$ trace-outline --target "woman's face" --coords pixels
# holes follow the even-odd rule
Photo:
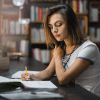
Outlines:
[[[68,39],[68,32],[66,22],[63,18],[61,14],[56,13],[50,16],[52,17],[49,18],[49,22],[48,25],[51,30],[51,31],[53,35],[56,39],[58,41],[62,41]]]

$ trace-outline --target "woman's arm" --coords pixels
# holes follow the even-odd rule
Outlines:
[[[71,66],[66,70],[64,68],[62,64],[61,58],[59,57],[58,56],[55,60],[56,70],[56,74],[60,85],[64,85],[69,83],[70,82],[79,75],[90,65],[90,61],[83,59],[77,58]]]
[[[44,70],[37,74],[35,74],[35,78],[36,77],[42,80],[48,80],[52,78],[55,72],[55,64],[54,57],[53,57],[48,67]]]
[[[56,74],[60,85],[64,85],[69,83],[70,82],[79,75],[90,65],[90,61],[83,59],[77,58],[71,66],[66,70],[64,68],[62,64],[63,50],[59,47],[57,48],[55,48],[54,51],[55,65]]]
[[[48,80],[52,78],[55,72],[55,62],[54,57],[53,57],[48,67],[44,70],[37,74],[28,74],[30,78],[30,80]],[[23,75],[22,73],[21,78],[23,81],[27,80],[27,77],[24,73]]]

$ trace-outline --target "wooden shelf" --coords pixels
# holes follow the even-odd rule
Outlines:
[[[32,42],[32,44],[46,44],[46,42]]]
[[[23,54],[20,52],[12,52],[7,54],[9,55],[7,56],[13,56],[11,55],[17,56],[21,56]]]
[[[88,13],[80,13],[76,12],[75,14],[78,16],[88,16]]]
[[[89,21],[89,23],[99,23],[100,25],[100,21]]]
[[[42,21],[31,21],[31,23],[43,23],[43,19]]]
[[[30,0],[33,2],[58,2],[58,0]]]
[[[28,34],[1,34],[0,36],[28,36]]]
[[[10,52],[12,53],[7,53],[7,54],[11,60],[12,59],[15,60],[15,59],[19,59],[19,57],[28,57],[30,55],[24,55],[20,52]]]
[[[92,5],[93,3],[93,5],[100,4],[100,2],[96,1],[92,1],[88,4]]]
[[[4,19],[8,18],[6,19],[14,20],[18,20],[19,14],[19,12],[0,12],[2,18]]]

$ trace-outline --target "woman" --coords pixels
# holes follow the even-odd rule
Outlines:
[[[89,40],[88,41],[89,37],[82,33],[79,23],[75,14],[71,7],[67,5],[56,5],[58,6],[54,6],[48,9],[45,15],[44,22],[44,29],[46,40],[47,46],[50,47],[54,48],[53,57],[48,67],[44,70],[37,74],[29,74],[29,80],[48,80],[52,78],[55,73],[56,73],[58,80],[58,81],[60,85],[64,85],[69,84],[72,80],[72,83],[74,79],[76,83],[87,89],[92,89],[99,80],[100,78],[100,66],[99,68],[100,62],[100,58],[99,51],[96,45]],[[22,74],[22,77],[21,77],[23,81],[27,79],[25,75],[26,74]]]

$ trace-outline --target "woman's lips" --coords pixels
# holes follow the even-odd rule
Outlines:
[[[55,37],[59,37],[60,35],[61,34],[56,34]]]

